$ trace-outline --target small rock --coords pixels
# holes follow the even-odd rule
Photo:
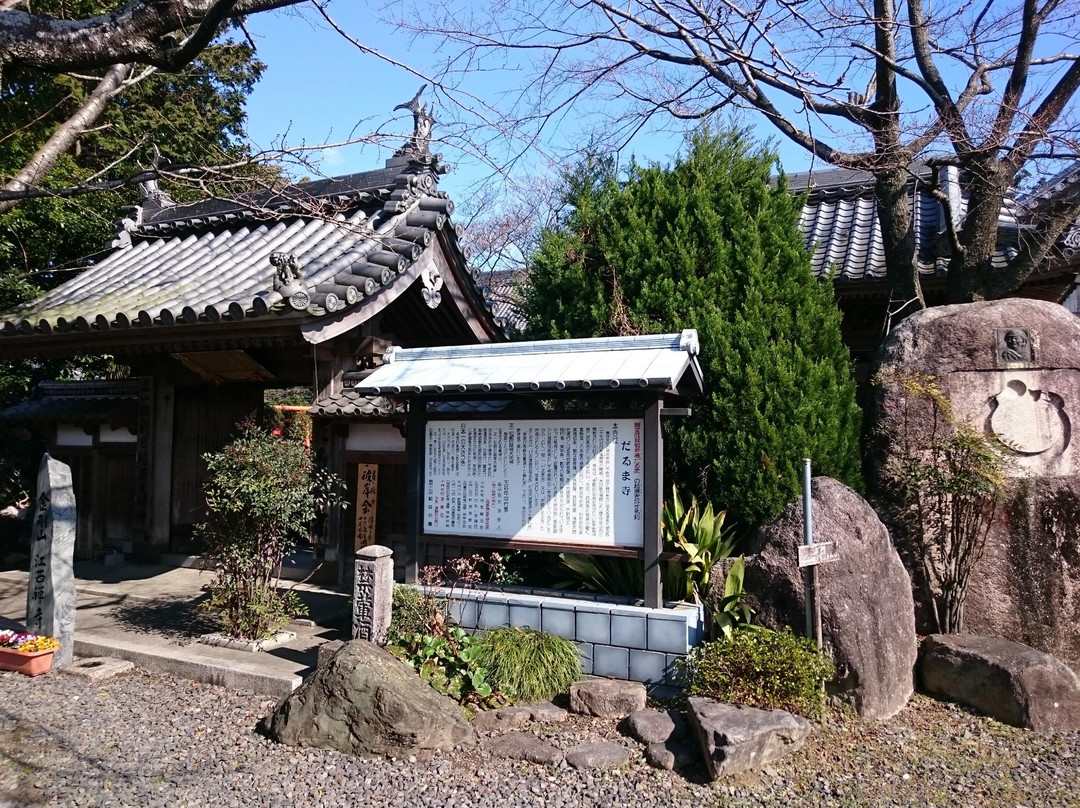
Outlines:
[[[674,710],[644,709],[632,713],[627,720],[627,727],[631,735],[640,742],[646,744],[663,743],[673,738],[685,736],[685,719]]]
[[[629,761],[630,751],[618,743],[606,741],[581,744],[575,746],[566,752],[565,759],[570,766],[577,769],[605,768],[624,765]]]
[[[665,743],[650,743],[645,750],[645,760],[653,767],[667,770],[680,769],[700,761],[700,753],[695,744],[685,740],[672,740]]]
[[[646,691],[644,683],[602,679],[595,679],[571,684],[570,695],[570,711],[576,713],[611,718],[625,718],[634,712],[645,708],[646,700]]]
[[[564,757],[562,752],[551,745],[532,735],[515,731],[490,740],[485,743],[486,750],[494,756],[515,760],[523,760],[544,765],[557,765]]]
[[[761,767],[800,747],[812,730],[812,724],[804,718],[779,710],[765,710],[722,703],[708,698],[692,697],[688,700],[690,720],[697,733],[699,743],[712,779]]]
[[[519,729],[531,721],[533,716],[531,708],[524,706],[511,706],[497,710],[497,725],[502,729]]]
[[[327,662],[331,659],[344,644],[344,642],[339,640],[324,642],[318,648],[317,667],[321,668],[325,666]]]
[[[531,712],[533,721],[543,723],[551,723],[564,721],[568,714],[566,710],[557,706],[550,702],[539,702],[521,706],[529,708]]]
[[[676,760],[674,752],[668,749],[664,743],[651,743],[646,747],[645,754],[645,758],[648,764],[653,767],[665,770],[674,770]]]

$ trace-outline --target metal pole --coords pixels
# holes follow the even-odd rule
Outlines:
[[[811,461],[808,457],[803,460],[803,499],[804,521],[804,545],[813,545],[813,526],[811,496]],[[814,566],[804,569],[804,595],[805,605],[806,635],[809,639],[815,636],[814,606],[816,577]]]

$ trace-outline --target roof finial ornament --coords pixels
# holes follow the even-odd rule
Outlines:
[[[171,207],[175,204],[169,195],[158,187],[157,180],[159,168],[161,161],[161,154],[156,144],[151,144],[153,154],[148,168],[149,178],[138,183],[141,197],[141,204],[144,208],[156,205],[157,208]]]
[[[395,152],[395,156],[414,157],[426,157],[430,155],[430,143],[432,126],[435,122],[430,108],[421,104],[420,98],[427,86],[426,82],[420,88],[410,102],[394,106],[394,111],[405,109],[412,112],[414,121],[414,130],[412,135],[402,148]]]
[[[310,292],[301,274],[297,258],[292,254],[285,252],[273,252],[269,257],[270,264],[275,268],[273,283],[273,289],[283,297],[294,310],[303,311],[310,305]]]

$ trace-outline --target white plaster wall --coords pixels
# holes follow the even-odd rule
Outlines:
[[[393,452],[406,452],[406,442],[396,426],[385,424],[350,424],[349,433],[346,439],[346,449],[352,451]]]
[[[61,424],[57,426],[56,437],[56,442],[58,446],[93,446],[93,435],[86,433],[82,427],[68,424]]]
[[[135,443],[138,437],[126,427],[114,429],[106,425],[101,425],[99,432],[99,438],[102,443]]]

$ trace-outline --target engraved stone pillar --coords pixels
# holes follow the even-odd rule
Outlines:
[[[355,564],[352,637],[380,644],[385,644],[391,618],[393,579],[393,568],[392,551],[385,546],[373,545],[358,550]]]
[[[73,570],[73,557],[76,529],[76,507],[70,467],[45,453],[39,471],[32,540],[26,618],[28,630],[32,633],[54,636],[61,644],[54,656],[53,666],[67,665],[72,661],[73,652],[76,599]]]

